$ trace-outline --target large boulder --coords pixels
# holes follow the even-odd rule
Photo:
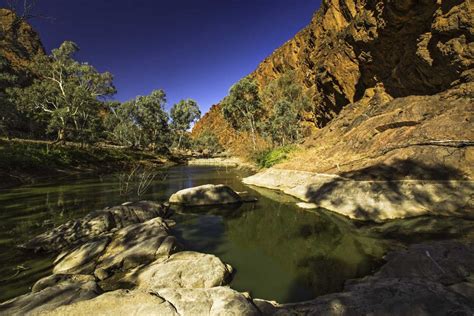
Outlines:
[[[168,258],[163,259],[159,259],[142,270],[137,278],[137,282],[138,288],[149,291],[156,291],[162,288],[210,288],[227,284],[230,279],[232,268],[228,265],[224,264],[220,259],[212,255],[189,251],[183,251],[172,255]]]
[[[181,190],[175,193],[170,197],[169,202],[175,204],[194,206],[212,205],[227,204],[238,203],[242,202],[241,197],[233,190],[229,187],[221,184],[219,185],[208,184],[204,185]]]
[[[178,248],[175,237],[169,235],[168,227],[162,218],[155,218],[143,223],[131,225],[124,228],[116,232],[113,236],[112,240],[98,260],[98,263],[94,274],[100,279],[104,279],[116,270],[127,270],[144,264],[148,264],[158,258],[163,257],[167,257]]]
[[[166,258],[177,249],[177,243],[175,238],[169,235],[167,223],[160,217],[157,217],[142,223],[130,225],[115,232],[99,239],[92,240],[67,252],[60,254],[56,260],[53,273],[58,274],[94,274],[98,279],[103,280],[108,278],[118,272],[125,272],[135,267],[152,262],[158,258],[162,257]]]
[[[163,289],[158,292],[153,293],[137,290],[130,291],[124,290],[120,290],[109,292],[90,300],[80,302],[67,306],[62,306],[51,312],[44,313],[44,315],[82,315],[86,316],[93,315],[108,315],[112,316],[119,315],[151,316],[155,315],[159,316],[176,315],[184,316],[217,315],[222,316],[229,315],[259,315],[258,311],[253,305],[250,299],[244,295],[227,287],[216,287],[209,289]]]
[[[162,289],[156,292],[157,295],[173,305],[176,309],[179,315],[207,315],[211,316],[240,315],[259,315],[259,312],[252,303],[249,297],[228,287],[215,287],[208,289],[187,289],[181,288],[169,289]]]
[[[91,241],[78,247],[67,254],[61,254],[55,262],[56,264],[53,269],[53,274],[90,274],[94,271],[97,259],[105,250],[110,241],[111,238],[105,237],[94,241]]]
[[[169,214],[169,207],[166,205],[148,201],[142,201],[134,203],[129,203],[122,205],[91,212],[83,218],[69,221],[24,243],[21,247],[38,251],[58,251],[84,243],[99,236],[112,232],[113,230],[120,229],[132,224],[141,223],[153,218],[158,217],[166,218]]]
[[[44,313],[43,315],[59,316],[68,315],[86,316],[95,315],[111,316],[122,315],[149,316],[179,316],[174,307],[162,298],[152,293],[138,291],[116,290],[118,291],[109,292],[93,299],[66,306],[60,307],[51,312]]]
[[[0,304],[0,315],[26,315],[37,314],[53,310],[60,306],[72,304],[76,302],[92,299],[102,293],[102,291],[92,276],[82,275],[69,276],[59,275],[56,275],[40,279],[33,287],[32,292],[15,298],[4,303]]]

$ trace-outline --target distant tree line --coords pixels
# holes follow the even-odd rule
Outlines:
[[[79,49],[75,43],[66,40],[59,48],[52,50],[50,55],[36,57],[28,68],[27,78],[20,78],[12,71],[7,59],[0,55],[0,133],[7,137],[39,138],[53,140],[58,143],[69,141],[81,142],[83,144],[94,144],[98,142],[107,142],[130,147],[155,151],[167,150],[171,147],[184,148],[191,146],[192,141],[187,131],[201,115],[197,102],[190,99],[182,100],[172,106],[169,113],[165,110],[166,96],[164,90],[155,90],[146,96],[139,96],[132,100],[122,103],[110,100],[116,92],[111,73],[99,71],[90,64],[77,61],[75,55]]]

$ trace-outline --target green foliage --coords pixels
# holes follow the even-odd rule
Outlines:
[[[18,84],[18,78],[11,70],[10,64],[7,59],[0,55],[0,134],[10,136],[9,132],[13,127],[19,119],[19,116],[15,106],[8,100],[6,93],[6,89],[14,86]]]
[[[201,115],[197,102],[191,99],[182,100],[175,104],[173,106],[170,111],[170,117],[172,121],[171,126],[173,131],[175,135],[175,141],[177,148],[181,148],[183,140],[186,136],[186,131],[190,128],[192,123],[199,119]]]
[[[158,150],[169,146],[170,142],[170,131],[168,123],[168,115],[164,109],[166,98],[164,90],[156,90],[147,96],[139,96],[133,100],[126,102],[122,104],[118,103],[110,104],[111,109],[111,113],[107,119],[105,124],[110,132],[110,139],[123,145],[136,148],[140,147],[145,148],[149,147],[153,150]]]
[[[260,168],[269,168],[276,164],[281,162],[285,160],[288,156],[288,154],[296,149],[296,147],[289,145],[287,146],[270,149],[265,150],[258,153],[253,157],[255,161]]]
[[[71,167],[78,168],[82,167],[89,169],[92,167],[100,168],[104,170],[110,167],[127,165],[136,161],[154,157],[131,151],[120,149],[92,147],[82,148],[78,146],[52,146],[46,143],[20,142],[10,141],[8,142],[0,142],[0,171],[12,172],[13,171],[27,172],[31,171],[45,174],[56,169],[66,169]]]
[[[310,109],[310,101],[304,94],[301,88],[296,82],[294,72],[288,72],[278,79],[271,82],[264,90],[262,98],[267,107],[272,109],[271,114],[264,127],[264,133],[271,138],[273,143],[282,146],[293,143],[302,137],[300,120],[302,111]]]
[[[196,138],[194,140],[194,149],[198,151],[203,151],[208,150],[210,154],[213,154],[218,153],[223,151],[223,149],[219,142],[218,138],[213,133],[209,132],[205,132],[200,135]]]
[[[256,135],[258,132],[257,122],[263,117],[264,112],[261,100],[258,91],[258,87],[255,81],[249,77],[246,77],[242,79],[230,89],[229,94],[222,102],[222,109],[224,118],[235,128],[238,130],[246,130],[251,132],[254,148],[256,147]]]
[[[83,138],[87,135],[94,134],[96,120],[101,104],[100,99],[116,93],[112,82],[113,78],[109,72],[100,73],[92,66],[86,63],[80,63],[74,59],[74,55],[79,49],[75,43],[66,41],[58,49],[54,49],[50,56],[40,56],[35,59],[32,70],[37,76],[31,85],[25,88],[14,88],[9,90],[10,100],[16,104],[19,109],[29,114],[33,119],[46,122],[48,131],[56,133],[59,140],[64,141],[68,133],[72,139]]]

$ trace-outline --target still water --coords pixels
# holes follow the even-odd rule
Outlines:
[[[236,272],[231,285],[236,290],[250,292],[253,297],[275,300],[282,303],[310,299],[316,296],[341,290],[345,280],[366,275],[375,269],[384,251],[382,242],[376,238],[361,232],[349,221],[333,213],[323,210],[301,210],[295,206],[296,200],[282,194],[269,190],[245,186],[240,179],[248,174],[234,169],[211,167],[179,166],[163,170],[161,176],[154,181],[144,196],[121,196],[118,175],[71,178],[0,191],[0,301],[25,293],[37,279],[50,273],[53,258],[19,250],[16,245],[65,221],[83,216],[92,210],[120,204],[126,201],[144,199],[160,201],[166,201],[171,194],[181,189],[208,183],[230,185],[235,191],[246,191],[258,198],[258,202],[229,207],[177,209],[173,218],[177,224],[172,230],[186,249],[215,254],[234,267]]]

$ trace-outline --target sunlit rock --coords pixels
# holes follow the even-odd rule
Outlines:
[[[239,203],[243,201],[240,196],[233,190],[229,187],[225,185],[218,185],[209,184],[181,190],[175,193],[170,197],[169,202],[175,204],[179,204],[193,206],[228,204]]]
[[[156,291],[162,288],[209,288],[217,286],[226,285],[230,279],[232,268],[228,265],[224,264],[220,259],[213,255],[206,254],[188,251],[184,251],[171,255],[169,258],[159,259],[145,268],[139,275],[137,279],[138,288],[149,291]]]

